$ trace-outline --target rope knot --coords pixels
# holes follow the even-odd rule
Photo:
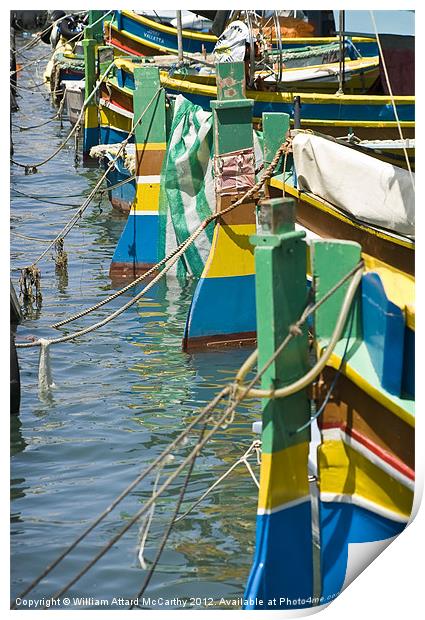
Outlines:
[[[296,337],[302,335],[302,331],[300,327],[296,324],[292,324],[289,328],[289,333],[292,337]]]

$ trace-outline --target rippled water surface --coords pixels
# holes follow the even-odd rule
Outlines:
[[[111,324],[74,342],[51,347],[52,372],[55,385],[49,397],[38,397],[38,348],[20,350],[22,397],[20,415],[11,420],[12,479],[11,483],[12,599],[20,593],[164,449],[193,418],[195,412],[229,380],[246,357],[247,350],[190,355],[181,352],[181,337],[195,283],[182,286],[170,277]],[[253,556],[257,489],[245,468],[240,465],[215,491],[175,526],[145,596],[168,599],[198,597],[215,600],[242,596]],[[131,298],[132,291],[89,316],[57,331],[50,328],[52,323],[99,301],[113,290],[108,276],[110,260],[124,224],[123,216],[114,213],[107,199],[96,198],[64,243],[68,256],[68,276],[56,274],[51,251],[41,264],[43,301],[40,311],[30,312],[18,328],[17,341],[54,337],[91,324]],[[25,176],[23,168],[11,166],[11,262],[13,283],[18,291],[19,268],[31,264],[46,246],[38,240],[52,240],[99,178],[100,169],[75,166],[73,139],[59,155],[33,175]],[[12,116],[15,161],[31,164],[46,158],[63,141],[71,127],[56,120],[38,129],[20,131],[19,127],[39,124],[56,114],[45,87],[38,87],[46,59],[20,72],[19,111]],[[66,595],[72,597],[131,598],[139,591],[147,574],[138,561],[138,525],[134,526]],[[196,462],[182,509],[186,509],[248,448],[254,438],[250,426],[259,416],[258,403],[240,407],[232,426],[219,432],[207,445]],[[29,596],[35,599],[51,596],[71,579],[126,523],[152,493],[155,474],[134,490]],[[183,481],[182,475],[174,481],[158,504],[146,543],[145,556],[148,570],[170,517]],[[42,43],[19,58],[22,65],[47,53],[49,48]],[[175,456],[186,455],[197,439],[198,431]],[[17,191],[48,198],[59,205],[21,195]],[[205,607],[204,600],[186,604]],[[27,43],[29,38],[19,38],[18,47]],[[94,603],[87,601],[78,608],[93,607]]]

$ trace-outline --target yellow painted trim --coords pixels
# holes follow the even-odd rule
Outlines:
[[[132,125],[132,119],[124,116],[108,108],[100,107],[100,121],[101,125],[105,126],[109,126],[118,130],[130,132]]]
[[[365,231],[367,233],[391,242],[397,245],[405,247],[414,250],[415,244],[414,242],[396,237],[377,230],[366,225],[358,223],[336,210],[331,204],[324,201],[317,197],[300,191],[287,183],[284,184],[281,179],[273,178],[270,181],[270,185],[282,191],[285,186],[285,192],[301,200],[342,221],[349,224],[355,228]]]
[[[373,271],[379,275],[385,291],[387,298],[400,308],[404,312],[407,326],[411,329],[415,330],[415,277],[405,273],[386,263],[368,255],[364,255],[364,260],[367,271]]]
[[[138,152],[149,151],[165,151],[167,147],[167,143],[165,142],[156,143],[152,142],[147,142],[145,143],[138,143],[136,146]]]
[[[122,10],[121,13],[125,15],[134,21],[141,23],[155,30],[166,33],[171,34],[177,37],[177,29],[167,26],[158,23],[146,17],[138,15],[132,11],[126,10]],[[182,30],[182,36],[191,39],[199,40],[204,41],[216,42],[218,38],[214,35],[210,35],[186,30]]]
[[[301,498],[309,494],[308,477],[308,458],[309,446],[307,442],[303,442],[289,447],[282,450],[271,453],[262,452],[260,475],[260,485],[258,501],[258,510],[269,510]]]
[[[372,385],[349,364],[349,362],[345,362],[341,370],[342,373],[351,381],[372,398],[405,422],[411,427],[415,427],[415,419],[413,415],[384,394],[384,393]],[[340,369],[341,363],[341,356],[334,352],[333,351],[326,365],[336,370]]]
[[[321,493],[347,494],[360,496],[382,508],[396,513],[402,516],[409,517],[412,509],[413,499],[413,491],[392,477],[357,451],[340,440],[324,440],[318,449],[319,488]]]
[[[139,44],[143,44],[146,47],[168,54],[172,53],[176,53],[176,50],[161,45],[138,37],[127,31],[124,31],[127,38]],[[111,29],[118,33],[123,32],[117,28],[114,24],[111,24]]]
[[[134,73],[135,63],[131,60],[127,58],[123,57],[118,57],[114,59],[115,61],[115,66],[119,69],[127,69],[130,73]],[[144,66],[139,64],[136,66]]]
[[[251,275],[255,274],[254,249],[249,240],[249,236],[256,233],[256,224],[250,224],[226,225],[218,224],[215,227],[210,252],[201,277],[206,278]]]
[[[138,15],[132,11],[127,10],[123,10],[120,12],[133,20],[148,26],[156,30],[177,35],[177,30],[174,28],[160,24],[146,17]],[[288,40],[289,43],[299,44],[301,46],[318,44],[322,45],[340,41],[339,38],[335,36],[336,37],[308,37],[302,38],[300,37],[287,39],[283,38],[282,41]],[[181,30],[184,37],[206,41],[216,42],[218,38],[214,35],[210,35],[202,33],[194,33],[193,31]],[[353,43],[368,42],[375,42],[375,38],[371,37],[352,37]]]
[[[137,212],[144,211],[159,211],[159,205],[160,183],[136,183],[136,193],[133,205],[133,209]]]
[[[391,105],[391,98],[383,95],[343,95],[312,93],[279,92],[273,93],[247,90],[246,95],[247,98],[268,103],[272,102],[293,103],[294,96],[299,95],[305,103],[327,104],[339,101],[344,104],[359,105],[381,105],[386,104]],[[188,92],[195,94],[205,95],[216,99],[217,91],[216,86],[202,85],[192,83],[188,85],[187,81],[169,77],[166,72],[161,72],[161,80],[162,84],[170,88],[184,92]],[[415,96],[396,96],[395,99],[396,104],[414,104],[415,100]],[[381,123],[382,126],[386,126],[386,123]],[[363,120],[360,124],[364,125]]]

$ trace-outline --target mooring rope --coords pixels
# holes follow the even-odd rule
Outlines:
[[[18,162],[11,158],[11,162],[16,165],[25,169],[25,174],[37,172],[37,169],[50,161],[60,153],[78,129],[83,120],[86,108],[107,76],[114,65],[116,61],[112,61],[100,78],[90,94],[84,102],[82,108],[75,124],[68,135],[58,148],[48,157],[44,160],[38,163],[32,164],[25,164],[21,162]]]
[[[111,513],[113,509],[127,497],[132,491],[138,485],[159,466],[162,461],[184,442],[191,431],[200,423],[206,420],[216,408],[223,398],[224,398],[230,393],[230,387],[226,386],[205,406],[177,437],[177,438],[170,443],[154,461],[129,484],[93,522],[84,530],[80,536],[76,539],[50,564],[41,573],[17,598],[23,598],[30,592],[64,559],[72,552],[77,545],[81,542]],[[16,603],[12,603],[11,609],[15,608]]]
[[[226,385],[215,398],[207,404],[188,426],[151,464],[145,471],[140,474],[84,532],[52,563],[30,584],[18,598],[23,598],[69,554],[135,487],[162,462],[164,458],[174,450],[200,421],[211,420],[212,412],[225,397],[229,396],[229,403],[225,409],[218,418],[213,426],[197,444],[190,453],[143,506],[128,521],[122,529],[109,540],[89,562],[64,586],[52,596],[52,600],[56,600],[70,588],[100,560],[113,546],[151,507],[183,470],[202,449],[207,442],[219,429],[232,424],[236,408],[243,400],[249,396],[253,387],[266,371],[277,356],[280,355],[291,339],[295,337],[301,333],[301,321],[305,322],[310,314],[319,307],[346,282],[348,278],[354,275],[353,282],[357,280],[364,263],[360,261],[354,268],[332,287],[324,297],[315,304],[307,306],[300,318],[290,329],[288,335],[270,358],[246,386],[239,383]],[[343,307],[347,306],[347,300],[351,299],[350,306],[354,298],[352,282],[344,298]],[[16,608],[16,599],[11,608]]]
[[[279,162],[283,152],[290,147],[291,142],[289,138],[278,148],[272,161],[263,174],[260,180],[238,200],[225,209],[207,217],[192,234],[169,254],[146,272],[124,287],[103,300],[88,308],[68,318],[53,324],[52,327],[56,328],[83,317],[120,296],[149,277],[177,255],[182,255],[211,222],[213,222],[242,204],[246,200],[256,193],[272,175]],[[135,299],[134,304],[143,295],[139,294]],[[145,289],[141,292],[144,294]],[[173,261],[173,264],[177,261]]]
[[[65,194],[57,196],[49,196],[51,195],[43,196],[39,195],[29,194],[18,189],[14,187],[10,188],[18,194],[30,199],[42,202],[43,203],[52,204],[60,206],[71,207],[75,207],[79,205],[71,205],[68,203],[59,202],[50,200],[50,198],[72,198],[83,197],[87,198],[88,194],[87,193]],[[114,184],[98,190],[98,194],[104,194],[120,187],[135,180],[136,175],[132,175],[126,179],[125,179]],[[47,240],[44,240],[44,244],[48,242]],[[16,198],[20,196],[11,196]]]
[[[121,144],[119,148],[116,156],[110,163],[104,173],[86,199],[78,210],[46,248],[32,264],[33,267],[39,263],[60,238],[64,238],[72,229],[79,220],[84,212],[99,189],[102,183],[120,155],[122,151],[126,147],[136,128],[161,90],[160,87],[155,93],[140,116],[127,137]]]
[[[178,516],[175,520],[176,523],[183,519],[193,511],[195,507],[199,505],[223,480],[227,478],[238,465],[244,464],[248,470],[257,488],[259,488],[259,483],[247,460],[254,452],[257,457],[257,464],[258,462],[258,451],[261,446],[261,441],[257,439],[253,441],[249,447],[242,456],[235,461],[226,471],[223,475],[218,478],[190,507],[182,514]]]
[[[283,351],[292,339],[302,334],[301,328],[310,316],[336,292],[348,279],[353,278],[348,288],[332,335],[325,352],[311,369],[301,378],[282,388],[266,390],[262,389],[250,389],[247,398],[285,398],[310,385],[323,369],[326,364],[342,334],[355,295],[363,274],[364,264],[361,260],[342,278],[316,303],[308,305],[298,320],[290,327],[287,335],[266,364],[265,371]],[[236,379],[237,391],[246,393],[245,386],[242,382],[247,373],[255,364],[258,358],[258,348],[249,357],[238,372]]]
[[[79,32],[67,41],[54,49],[52,53],[51,49],[48,54],[37,58],[30,62],[25,65],[21,65],[20,68],[10,72],[10,76],[21,71],[34,64],[39,63],[49,57],[54,53],[66,47],[66,45],[77,40],[77,39],[81,37],[82,32]],[[95,25],[101,21],[108,15],[114,11],[110,10],[103,15],[94,22],[89,27],[91,28]],[[59,18],[55,23],[57,23],[63,19],[68,16],[64,16],[63,18]]]
[[[35,35],[33,39],[27,44],[21,47],[16,49],[16,53],[21,53],[21,52],[36,46],[39,42],[44,34],[48,32],[51,27],[56,25],[65,19],[71,16],[76,15],[83,14],[86,12],[73,12],[75,13],[70,13],[63,16],[52,22],[43,30]]]
[[[139,600],[143,595],[147,588],[158,564],[163,551],[171,533],[173,527],[177,520],[176,518],[182,504],[198,454],[195,454],[189,463],[189,467],[184,481],[181,487],[178,499],[177,499],[173,514],[166,529],[163,534],[163,536],[152,564],[141,588],[137,595],[132,597],[133,601]],[[202,440],[206,429],[206,423],[205,423],[201,432],[198,442]],[[132,609],[136,606],[133,602],[128,609]]]
[[[56,120],[62,120],[61,116],[62,114],[65,102],[65,93],[64,93],[55,116],[37,125],[29,126],[20,126],[16,124],[11,124],[15,127],[18,128],[20,132],[36,129],[40,128]]]

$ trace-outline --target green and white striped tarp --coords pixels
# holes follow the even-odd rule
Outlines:
[[[201,222],[215,210],[215,194],[212,168],[213,164],[212,152],[213,148],[212,119],[212,112],[206,112],[199,106],[193,104],[179,94],[175,101],[169,141],[161,176],[160,205],[160,239],[163,244],[163,249],[165,256],[191,235]],[[212,223],[196,240],[186,252],[178,270],[195,277],[200,277],[211,246],[214,225]]]
[[[173,116],[169,134],[170,136],[161,174],[160,207],[160,255],[167,255],[181,243],[190,236],[203,220],[215,211],[216,201],[213,172],[213,148],[212,113],[205,111],[180,95],[175,98]],[[201,234],[187,251],[174,271],[179,277],[189,275],[199,279],[210,251],[214,227],[213,222]],[[263,156],[258,134],[254,132],[254,145],[256,168],[263,162]]]

